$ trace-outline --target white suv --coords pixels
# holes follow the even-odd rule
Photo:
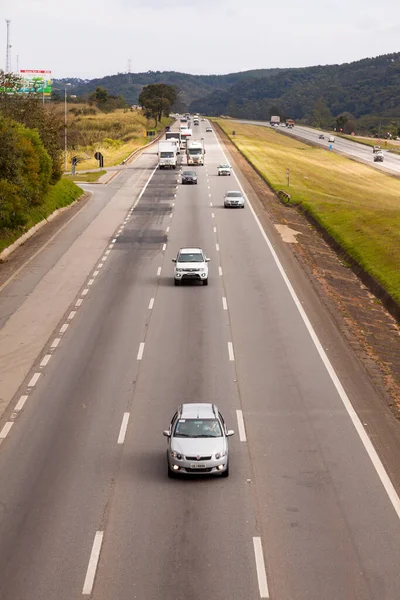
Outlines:
[[[198,248],[181,248],[178,253],[176,259],[171,259],[175,263],[174,272],[174,285],[179,285],[182,280],[198,280],[202,281],[203,285],[208,285],[208,263],[210,259],[206,257],[202,249]]]

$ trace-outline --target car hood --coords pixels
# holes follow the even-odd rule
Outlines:
[[[196,268],[198,269],[207,267],[207,263],[201,262],[203,263],[197,262],[192,262],[194,263],[186,262],[177,262],[176,265],[177,268],[181,268],[190,269]]]
[[[171,450],[186,456],[211,456],[226,449],[225,437],[209,438],[175,438],[171,438]]]

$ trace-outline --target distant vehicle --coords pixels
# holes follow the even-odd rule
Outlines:
[[[325,138],[324,134],[320,134],[318,137],[320,138],[318,139],[325,139]]]
[[[294,126],[294,120],[292,119],[287,119],[286,122],[286,126],[290,128],[293,128]]]
[[[229,477],[229,454],[228,437],[234,435],[234,430],[228,430],[224,420],[216,405],[207,403],[187,403],[180,406],[172,418],[169,428],[162,433],[168,438],[167,461],[168,477],[173,478],[179,473],[199,475],[218,475],[222,477]]]
[[[165,129],[166,132],[169,132],[170,130],[170,126],[166,126]]]
[[[190,139],[192,135],[192,129],[186,128],[188,129],[181,130],[181,148],[185,149],[187,148],[187,144]]]
[[[186,151],[187,159],[187,165],[199,165],[204,166],[204,160],[205,150],[202,141],[188,140],[187,145]]]
[[[280,116],[278,115],[274,115],[270,117],[270,125],[273,126],[279,126],[280,122]]]
[[[230,177],[231,173],[231,169],[230,165],[226,164],[220,164],[218,167],[218,176],[229,175]]]
[[[181,117],[180,120],[181,123],[187,123],[188,119],[185,117]]]
[[[200,248],[181,248],[178,253],[176,258],[171,260],[175,263],[174,274],[174,282],[175,286],[179,285],[184,280],[194,280],[201,281],[203,285],[208,286],[208,263],[210,259],[206,257],[202,249]]]
[[[181,132],[179,131],[168,131],[167,133],[166,131],[165,139],[168,140],[177,140],[177,151],[178,155],[180,153],[181,141]]]
[[[201,121],[204,122],[206,120],[203,118],[201,118]]]
[[[329,143],[333,143],[335,142],[335,138],[334,136],[330,136],[328,140]]]
[[[241,191],[229,191],[225,194],[224,199],[224,207],[227,208],[231,207],[244,208],[245,204],[245,200],[243,195]]]
[[[379,145],[375,145],[374,147],[373,145],[373,152],[374,154],[380,151],[381,149]]]
[[[206,132],[212,132],[213,131],[211,127],[209,126],[206,127]]]
[[[182,176],[182,184],[197,184],[197,175],[195,171],[183,171]]]
[[[171,168],[176,169],[177,161],[177,150],[176,143],[169,141],[160,141],[158,147],[159,169]]]
[[[193,124],[194,126],[198,126],[199,124],[199,119],[196,118],[193,120]]]
[[[374,154],[373,159],[374,157],[374,162],[383,162],[384,159],[384,155],[382,151],[380,150],[375,153]]]

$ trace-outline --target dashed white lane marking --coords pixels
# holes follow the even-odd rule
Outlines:
[[[117,239],[117,237],[116,237],[112,240],[112,244],[116,244],[115,243]]]
[[[108,250],[105,252],[105,256],[106,254],[107,256],[110,254],[110,250]]]
[[[236,410],[238,424],[239,438],[241,442],[246,442],[247,440],[244,422],[242,410]]]
[[[170,227],[168,226],[166,229],[166,233],[168,233],[170,231]]]
[[[142,360],[144,351],[144,347],[145,345],[144,343],[140,343],[138,352],[137,356],[137,360]]]
[[[75,316],[76,315],[76,311],[71,311],[68,316],[68,320],[72,320]]]
[[[110,243],[109,247],[111,250],[114,246],[114,242],[113,242],[111,243]]]
[[[60,333],[62,334],[66,332],[69,326],[70,325],[66,323],[65,325],[64,323],[60,329]]]
[[[372,442],[364,428],[360,419],[344,389],[342,384],[325,351],[312,325],[310,320],[297,295],[270,240],[264,230],[259,219],[256,214],[252,205],[249,201],[239,180],[234,170],[233,174],[242,192],[247,199],[248,205],[255,220],[260,232],[270,251],[276,265],[283,279],[293,301],[298,311],[323,363],[342,402],[364,447],[387,494],[398,517],[400,520],[400,498]],[[226,160],[226,156],[217,137],[216,140]]]
[[[19,400],[14,409],[14,412],[20,412],[23,408],[27,399],[28,399],[28,395],[22,395]]]
[[[57,347],[59,344],[61,340],[60,338],[55,338],[52,343],[51,346],[52,349],[58,348]]]
[[[222,268],[221,266],[218,267],[219,275],[220,276],[222,276],[223,275]]]
[[[263,551],[260,537],[253,537],[253,542],[255,557],[259,590],[261,598],[269,598],[269,593],[264,560]]]
[[[94,279],[93,278],[89,280],[87,285],[90,286],[94,283]]]
[[[77,308],[81,306],[83,302],[83,299],[81,298],[79,299],[78,299],[75,305],[76,308],[77,306]]]
[[[209,195],[210,199],[212,196],[210,192]]]
[[[46,355],[45,356],[42,360],[40,364],[40,367],[44,367],[47,366],[47,365],[50,360],[52,355],[50,354]]]
[[[0,441],[3,441],[6,437],[11,429],[13,425],[13,422],[6,422],[1,431],[0,432]]]
[[[93,273],[93,277],[95,277],[99,274],[99,270],[95,270]]]
[[[149,307],[148,307],[150,311],[153,308],[154,304],[154,298],[151,298],[149,303]]]
[[[212,215],[212,218],[215,218],[215,215],[212,211],[211,217]]]
[[[103,263],[105,260],[107,260],[108,256],[106,253],[102,258]]]
[[[175,202],[172,202],[172,207],[176,206],[175,205]]]
[[[171,219],[173,215],[172,213],[172,211],[169,216]]]
[[[213,232],[216,233],[217,232],[217,228],[215,227],[213,227]]]
[[[103,263],[102,262],[98,264],[97,269],[101,269],[103,267]]]
[[[235,360],[234,355],[233,346],[232,342],[228,342],[228,349],[229,359],[230,361],[234,361]]]
[[[220,250],[219,245],[220,244],[216,243],[216,250],[219,251]]]
[[[222,297],[223,310],[228,310],[227,302],[226,297]]]
[[[124,442],[128,424],[129,420],[130,414],[129,412],[124,413],[124,414],[119,434],[117,442],[119,444],[123,444]]]
[[[214,206],[213,205],[212,201],[211,203],[210,201],[210,207]]]
[[[158,267],[157,272],[157,276],[160,276],[161,274],[161,272],[162,268],[160,267]]]
[[[102,531],[97,531],[95,535],[86,575],[82,591],[82,595],[90,595],[92,591],[96,572],[100,555],[104,532]]]
[[[28,387],[34,387],[39,379],[41,375],[40,371],[39,373],[35,373],[32,377],[28,384]]]
[[[166,245],[164,242],[162,250],[164,252],[166,249]]]
[[[89,290],[90,289],[86,288],[82,291],[82,296],[86,296],[88,294]]]

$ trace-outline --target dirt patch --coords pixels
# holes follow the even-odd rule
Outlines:
[[[306,274],[322,302],[326,307],[341,334],[363,365],[372,382],[377,388],[397,419],[400,419],[400,327],[396,320],[386,310],[381,303],[367,288],[356,275],[340,258],[333,248],[329,246],[320,233],[301,211],[294,207],[282,204],[275,193],[242,155],[222,130],[214,122],[214,128],[250,184],[272,223],[285,225],[302,234],[296,236],[297,244],[290,244],[290,248],[294,256]]]

